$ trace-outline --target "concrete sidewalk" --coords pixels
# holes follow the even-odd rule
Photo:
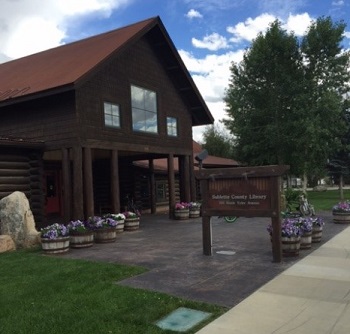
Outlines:
[[[198,334],[280,334],[284,333],[293,334],[350,334],[350,226],[342,231],[320,247],[284,271],[220,317],[199,331]]]

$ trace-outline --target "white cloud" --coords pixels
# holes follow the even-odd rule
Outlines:
[[[220,49],[223,49],[228,48],[228,43],[225,37],[222,36],[217,33],[213,33],[209,35],[207,35],[201,40],[195,39],[197,38],[192,38],[192,44],[194,47],[207,49],[212,51],[216,51]]]
[[[196,10],[192,9],[191,8],[185,16],[190,19],[197,18],[203,18],[203,15],[199,12]]]
[[[74,16],[80,16],[95,13],[107,17],[111,14],[112,10],[129,3],[135,0],[76,0],[72,1],[52,0],[19,0],[15,1],[3,0],[1,2],[0,23],[0,42],[1,48],[0,61],[5,61],[11,58],[16,58],[57,46],[61,44],[63,39],[66,35],[69,20]]]
[[[308,13],[302,13],[304,14],[292,15],[290,14],[288,18],[286,23],[282,26],[289,32],[293,31],[297,36],[302,36],[304,35],[311,24],[312,20],[313,20]]]
[[[337,0],[339,1],[332,1],[332,5],[335,6],[342,6],[346,3],[342,0]]]
[[[265,13],[253,19],[249,17],[245,22],[241,22],[235,25],[236,26],[231,26],[227,27],[227,31],[234,36],[229,40],[235,43],[243,41],[247,41],[251,42],[255,38],[259,32],[263,32],[266,31],[270,23],[274,21],[276,17],[270,14]]]

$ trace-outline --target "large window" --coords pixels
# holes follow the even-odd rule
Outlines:
[[[104,112],[105,124],[106,126],[117,127],[119,128],[120,126],[120,116],[119,107],[118,105],[106,102],[104,102]]]
[[[176,136],[178,135],[177,128],[177,119],[173,117],[167,117],[167,132],[168,136]]]
[[[152,91],[139,87],[131,85],[131,91],[132,113],[133,130],[137,131],[141,131],[154,133],[158,133],[157,118],[157,108],[156,93]]]

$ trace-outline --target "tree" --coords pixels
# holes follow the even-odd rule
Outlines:
[[[234,139],[229,135],[225,129],[221,129],[219,126],[214,124],[213,126],[207,126],[203,133],[203,137],[204,141],[202,147],[208,151],[212,155],[225,158],[234,159],[234,150],[233,152],[234,144]]]
[[[345,27],[343,23],[333,23],[330,18],[320,18],[309,27],[308,33],[299,41],[293,34],[285,31],[278,20],[272,23],[265,34],[259,34],[245,54],[241,63],[231,65],[231,78],[225,97],[228,118],[224,123],[236,140],[237,159],[252,165],[273,164],[290,164],[292,174],[303,175],[305,180],[308,173],[324,173],[327,158],[340,147],[340,139],[346,130],[344,118],[344,103],[347,98],[348,86],[344,83],[349,80],[349,54],[341,50],[340,44],[342,40]]]

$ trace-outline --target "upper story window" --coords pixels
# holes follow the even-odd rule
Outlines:
[[[158,133],[157,116],[157,108],[156,93],[152,91],[139,87],[131,85],[132,118],[133,126],[133,130],[137,131],[141,131],[154,133]]]
[[[119,128],[120,126],[120,116],[119,105],[110,103],[108,102],[104,102],[104,114],[105,124],[106,126],[117,127]]]
[[[167,132],[168,136],[175,136],[175,138],[178,134],[177,127],[177,119],[173,117],[167,117]]]

